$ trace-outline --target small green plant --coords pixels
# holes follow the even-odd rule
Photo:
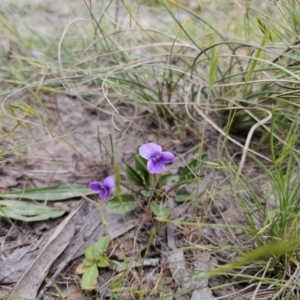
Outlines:
[[[137,206],[139,202],[137,199],[141,200],[148,199],[149,206],[154,214],[159,218],[163,220],[169,217],[171,210],[169,206],[164,205],[164,200],[168,199],[171,191],[176,190],[175,201],[179,202],[183,202],[191,199],[191,193],[186,189],[185,185],[193,183],[204,177],[199,172],[202,162],[206,157],[204,154],[201,159],[194,159],[180,171],[180,175],[166,174],[158,176],[157,174],[161,174],[165,170],[165,165],[174,161],[174,155],[170,152],[162,150],[161,146],[154,143],[147,143],[137,148],[135,156],[135,166],[133,167],[127,164],[123,165],[124,172],[131,186],[126,183],[119,183],[128,189],[132,193],[121,194],[118,187],[115,197],[107,201],[112,192],[116,185],[115,180],[115,176],[108,176],[102,183],[98,182],[93,182],[88,186],[94,191],[99,192],[99,196],[102,200],[107,202],[106,206],[109,212],[114,213],[125,213],[134,210]],[[163,188],[169,182],[175,182],[167,189]]]
[[[91,290],[97,287],[98,268],[105,268],[109,267],[112,261],[106,256],[105,251],[109,247],[110,240],[109,236],[104,236],[98,240],[95,244],[92,244],[87,247],[85,251],[85,257],[82,263],[78,265],[76,270],[78,274],[83,274],[81,281],[81,288],[84,290]]]
[[[168,173],[160,175],[165,169],[165,165],[173,162],[175,157],[173,153],[166,151],[162,151],[162,147],[155,143],[146,143],[137,148],[135,153],[134,166],[124,163],[123,168],[127,180],[121,180],[119,169],[117,168],[115,174],[107,177],[101,182],[93,182],[89,184],[89,188],[93,191],[99,193],[99,197],[105,204],[108,211],[112,213],[123,214],[133,210],[140,204],[145,204],[147,213],[151,211],[161,221],[167,220],[171,212],[171,208],[164,203],[172,196],[178,203],[191,200],[191,192],[188,191],[185,186],[196,182],[204,176],[198,173],[207,155],[203,155],[200,159],[195,159],[181,169],[180,174],[176,175]],[[121,267],[126,269],[126,264],[111,260],[105,255],[105,251],[108,247],[111,239],[107,236],[102,238],[97,242],[87,247],[85,253],[85,257],[83,261],[77,268],[77,273],[82,274],[81,287],[84,290],[92,290],[96,288],[99,268],[108,268],[112,263],[120,267],[120,264],[125,264]],[[121,186],[125,187],[129,192],[125,193],[121,193]],[[175,195],[172,191],[176,191]]]

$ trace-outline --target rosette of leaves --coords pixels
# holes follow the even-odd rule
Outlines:
[[[82,263],[77,266],[76,270],[78,274],[82,274],[81,285],[82,290],[91,290],[97,288],[97,278],[99,274],[99,268],[105,268],[109,267],[111,262],[107,256],[106,257],[105,250],[109,247],[110,240],[109,236],[105,236],[100,238],[96,243],[88,246],[85,251],[85,257]]]

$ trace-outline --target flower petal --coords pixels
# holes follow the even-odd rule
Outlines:
[[[162,147],[155,143],[146,143],[148,144],[143,144],[139,149],[139,154],[144,158],[149,160],[150,159],[154,156],[161,153],[162,151]]]
[[[115,188],[115,179],[114,175],[113,175],[106,177],[103,183],[103,186],[104,188],[109,190],[109,191]]]
[[[148,171],[152,174],[160,173],[164,170],[165,166],[164,165],[161,161],[162,160],[158,160],[156,161],[152,159],[150,159],[149,161],[148,159],[147,167]]]
[[[108,199],[106,198],[108,198],[110,194],[110,190],[109,190],[105,188],[101,188],[99,192],[99,197],[104,201]]]
[[[89,189],[91,189],[91,190],[99,192],[102,188],[101,184],[98,182],[93,182],[89,184]]]
[[[168,163],[169,163],[173,162],[174,158],[174,157],[173,153],[169,152],[165,151],[167,152],[162,152],[161,155],[160,161],[165,164]]]

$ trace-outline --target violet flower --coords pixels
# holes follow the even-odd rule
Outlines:
[[[155,143],[148,143],[141,146],[140,146],[139,150],[139,154],[144,158],[148,160],[147,164],[147,168],[149,172],[153,174],[160,173],[164,170],[165,166],[165,164],[173,162],[174,158],[174,155],[170,152],[163,152],[161,146]]]
[[[99,192],[99,197],[104,201],[106,201],[109,197],[112,191],[115,187],[115,178],[112,174],[112,176],[109,176],[104,179],[103,184],[100,182],[93,182],[89,184],[89,187],[91,190]]]

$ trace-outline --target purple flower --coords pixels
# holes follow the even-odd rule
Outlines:
[[[164,169],[165,167],[164,163],[165,164],[173,162],[174,158],[174,155],[170,152],[163,152],[161,146],[160,146],[155,143],[148,143],[141,146],[140,146],[139,150],[139,154],[144,158],[148,160],[147,165],[148,171],[153,174],[157,173],[161,173]]]
[[[115,188],[115,178],[112,174],[112,176],[108,176],[108,177],[104,179],[103,184],[99,182],[93,182],[89,184],[89,187],[91,190],[99,192],[99,197],[104,201],[106,201],[110,195],[112,190]]]

